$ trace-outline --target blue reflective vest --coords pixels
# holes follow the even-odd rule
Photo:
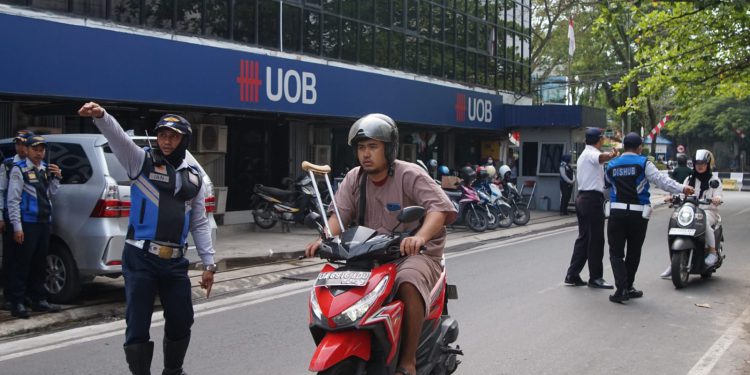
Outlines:
[[[131,186],[131,205],[128,235],[129,239],[154,241],[165,244],[185,246],[189,229],[189,223],[191,207],[190,202],[197,196],[200,191],[202,181],[200,171],[196,166],[191,166],[178,170],[165,161],[161,163],[155,162],[152,152],[147,147],[143,167]],[[176,181],[179,177],[181,184],[180,191],[175,193]]]
[[[606,175],[612,186],[610,197],[610,202],[616,202],[632,204],[650,204],[650,200],[649,183],[645,173],[647,158],[640,155],[623,155],[609,162],[606,171]]]
[[[38,170],[34,168],[33,164],[27,164],[27,158],[14,164],[14,166],[20,168],[23,176],[24,184],[22,192],[20,209],[22,222],[31,223],[51,223],[52,219],[51,213],[52,209],[50,198],[48,193],[49,185],[49,178],[47,174],[46,165],[43,161],[42,164],[45,168],[44,170]]]

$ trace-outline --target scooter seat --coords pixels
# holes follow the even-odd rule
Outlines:
[[[444,191],[448,197],[452,200],[456,200],[461,198],[462,194],[461,192],[455,191],[450,191],[444,190]]]
[[[256,185],[256,190],[261,193],[268,195],[283,201],[287,201],[292,200],[295,196],[297,194],[293,191],[285,190],[277,188],[260,185]]]

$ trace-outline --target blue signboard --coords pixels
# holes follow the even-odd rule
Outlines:
[[[237,50],[177,41],[151,36],[49,21],[0,13],[0,93],[131,102],[344,117],[358,117],[366,113],[377,112],[388,114],[398,121],[443,126],[485,129],[500,129],[502,121],[502,96],[403,78],[296,59],[283,58]]]

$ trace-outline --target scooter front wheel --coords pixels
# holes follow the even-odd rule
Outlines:
[[[483,212],[477,210],[473,210],[468,206],[464,218],[464,223],[472,230],[478,232],[484,232],[487,228],[487,219]]]
[[[689,278],[689,255],[688,251],[678,251],[680,252],[675,252],[672,256],[671,270],[672,274],[672,280],[674,285],[676,289],[680,289],[686,286]]]
[[[528,208],[521,206],[519,206],[515,209],[513,221],[516,225],[522,226],[525,225],[529,222],[530,218],[530,212]]]
[[[318,372],[319,375],[343,375],[364,374],[365,366],[365,362],[361,358],[355,357],[350,357],[339,363],[321,372]]]

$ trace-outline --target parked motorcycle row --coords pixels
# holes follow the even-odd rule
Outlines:
[[[461,180],[454,189],[448,189],[443,185],[443,189],[454,204],[458,212],[458,218],[452,225],[464,225],[476,232],[482,232],[486,230],[493,230],[499,227],[508,229],[512,224],[521,225],[526,225],[530,218],[530,212],[522,196],[511,182],[495,178],[494,168],[480,166],[475,169],[471,167],[464,167],[458,173]],[[448,168],[442,165],[440,169],[442,174],[448,175]]]

